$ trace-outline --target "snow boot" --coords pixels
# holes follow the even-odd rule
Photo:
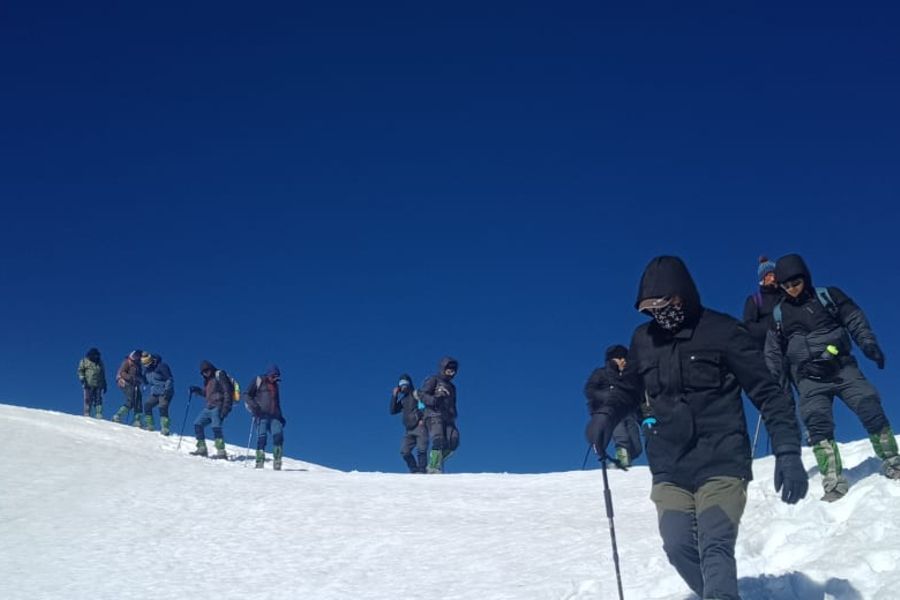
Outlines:
[[[870,441],[878,457],[882,459],[881,473],[885,476],[892,479],[900,479],[900,456],[898,456],[898,447],[895,436],[890,426],[886,426],[880,433],[869,435]]]
[[[821,500],[831,502],[838,500],[848,493],[849,485],[842,473],[842,464],[838,446],[834,440],[822,440],[813,446],[813,451],[816,458],[819,470],[823,477],[822,484],[825,493]]]
[[[419,469],[418,465],[415,458],[410,454],[406,454],[401,456],[402,457],[407,466],[410,473],[417,473]]]
[[[102,404],[96,404],[94,408],[94,418],[99,419],[103,419],[103,411]]]
[[[207,447],[204,439],[198,439],[196,443],[196,450],[191,452],[190,454],[193,455],[207,457],[208,455]]]
[[[132,426],[140,428],[142,428],[143,415],[140,413],[135,413],[134,419],[132,423]]]
[[[225,447],[225,443],[223,438],[216,438],[214,442],[217,452],[214,458],[219,459],[226,459],[228,458]]]
[[[160,418],[161,424],[161,428],[160,433],[164,436],[170,436],[170,418],[165,416]]]
[[[264,468],[265,456],[265,452],[261,449],[256,449],[256,455],[255,468],[260,469]]]
[[[123,419],[127,416],[128,408],[124,406],[121,406],[112,417],[112,421],[116,423],[121,423]]]
[[[145,414],[144,417],[143,426],[142,428],[148,431],[155,431],[155,425],[154,420],[152,414]]]
[[[91,415],[91,413],[90,408],[86,408],[85,410],[84,408],[83,415],[85,417],[90,417]]]
[[[631,465],[630,461],[630,457],[627,449],[622,447],[617,447],[615,452],[617,461],[619,461],[614,465],[618,468],[623,469],[628,469]]]
[[[282,467],[283,446],[275,446],[273,450],[273,470],[280,471]]]
[[[442,468],[443,452],[440,450],[430,450],[429,459],[426,471],[429,474],[438,474],[442,473]]]

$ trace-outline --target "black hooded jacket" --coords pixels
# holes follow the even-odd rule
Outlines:
[[[633,334],[627,366],[619,385],[613,390],[601,409],[615,423],[636,406],[643,385],[650,411],[658,422],[648,436],[647,453],[654,483],[669,482],[693,491],[713,476],[727,476],[752,479],[750,446],[741,396],[742,388],[762,413],[776,453],[800,453],[800,440],[792,398],[783,392],[765,366],[762,355],[744,325],[730,316],[703,307],[695,283],[680,258],[664,256],[652,260],[645,270],[640,285],[636,306],[644,299],[678,295],[683,301],[686,317],[683,326],[673,334],[652,321],[638,327]]]
[[[790,254],[778,259],[776,266],[776,276],[782,283],[802,276],[805,283],[803,292],[796,298],[784,293],[781,305],[781,332],[776,331],[775,326],[768,332],[765,347],[765,355],[767,366],[776,377],[783,377],[783,357],[789,364],[792,378],[796,383],[804,366],[823,355],[828,345],[833,345],[838,348],[839,356],[849,358],[852,350],[851,337],[860,348],[878,344],[876,338],[863,311],[838,287],[826,287],[838,313],[834,316],[819,299],[809,270],[802,257],[796,254]]]
[[[458,367],[458,361],[450,357],[445,357],[440,360],[438,373],[428,378],[418,391],[418,398],[426,405],[424,418],[441,418],[446,423],[453,423],[457,418],[456,395],[456,389],[450,378],[447,378],[444,374],[445,369],[451,365]]]
[[[614,345],[606,349],[606,361],[603,367],[599,367],[592,372],[584,388],[584,394],[587,401],[588,412],[592,415],[599,413],[608,400],[609,396],[619,383],[622,377],[617,366],[611,359],[611,354],[614,350],[625,347]],[[639,395],[638,402],[641,400]]]
[[[419,401],[414,397],[414,389],[411,376],[407,374],[402,374],[400,379],[410,381],[410,385],[407,391],[398,390],[398,394],[392,394],[389,409],[391,416],[402,412],[402,417],[404,425],[407,430],[415,429],[424,417],[423,411],[418,408]]]
[[[768,331],[773,327],[773,309],[781,299],[781,292],[778,286],[759,286],[758,294],[752,294],[746,298],[743,314],[743,321],[751,335],[761,349],[764,347]]]

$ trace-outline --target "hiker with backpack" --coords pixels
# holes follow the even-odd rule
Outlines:
[[[286,421],[282,414],[280,402],[280,391],[279,386],[281,378],[280,369],[275,365],[271,365],[266,369],[265,373],[255,378],[248,387],[246,393],[246,406],[257,422],[257,443],[255,467],[259,469],[264,467],[265,455],[268,433],[271,432],[273,445],[273,470],[281,470],[282,464],[284,438],[283,431]]]
[[[592,432],[595,426],[595,415],[601,411],[607,397],[618,384],[627,365],[628,348],[619,344],[608,347],[605,353],[605,364],[592,372],[585,386],[584,391],[591,420],[587,426],[588,438],[593,440]],[[628,468],[634,460],[642,454],[642,445],[639,425],[640,409],[636,409],[625,415],[613,431],[612,437],[616,448],[616,466],[620,468]],[[605,448],[595,448],[598,453],[605,452]]]
[[[456,388],[452,381],[458,370],[458,362],[450,357],[444,357],[439,364],[438,373],[428,378],[420,388],[414,392],[414,397],[425,405],[424,417],[430,440],[431,447],[426,473],[443,473],[443,462],[459,447],[459,433],[456,423],[457,414],[456,399]]]
[[[143,410],[141,386],[145,383],[142,372],[141,359],[143,353],[139,348],[130,353],[124,360],[117,371],[116,379],[117,387],[122,391],[124,398],[123,404],[112,417],[113,422],[120,423],[126,418],[130,410],[134,412],[133,426],[140,427],[142,423],[142,414]]]
[[[79,362],[77,369],[77,375],[83,390],[83,415],[87,417],[92,415],[96,418],[102,419],[102,395],[106,393],[107,383],[104,364],[101,359],[100,352],[97,348],[90,348]]]
[[[228,374],[218,369],[209,361],[203,360],[200,366],[200,372],[204,380],[204,386],[190,386],[191,393],[204,397],[206,401],[205,407],[200,413],[194,423],[194,427],[196,439],[196,450],[190,454],[201,456],[209,456],[205,440],[205,427],[211,424],[214,437],[214,442],[217,452],[214,458],[227,459],[222,424],[232,408],[234,389],[234,383]]]
[[[765,256],[760,256],[757,270],[758,290],[746,298],[743,314],[743,320],[752,337],[758,344],[761,351],[764,347],[767,333],[772,325],[772,313],[775,306],[781,299],[781,294],[775,274],[776,263]]]
[[[885,358],[864,312],[838,287],[816,287],[804,259],[796,254],[788,254],[777,261],[776,276],[784,293],[782,301],[773,309],[773,327],[767,335],[765,354],[767,364],[774,376],[791,378],[798,392],[800,415],[807,429],[808,440],[813,449],[823,481],[824,495],[821,500],[834,501],[848,493],[849,483],[843,475],[840,454],[835,438],[832,400],[837,396],[857,415],[868,434],[876,455],[882,460],[882,474],[893,479],[900,479],[900,460],[896,439],[883,409],[878,392],[862,373],[852,352],[852,341],[880,368],[884,368]]]
[[[646,402],[655,420],[646,433],[648,440],[646,451],[652,478],[651,500],[655,503],[665,555],[684,581],[700,598],[739,599],[735,555],[736,540],[747,497],[747,486],[753,475],[749,441],[741,396],[742,388],[761,412],[775,447],[775,491],[781,491],[781,500],[791,505],[806,496],[809,478],[800,458],[800,439],[792,399],[775,383],[745,326],[736,319],[705,307],[692,277],[680,257],[662,256],[652,259],[642,275],[635,307],[651,319],[634,331],[623,376],[598,409],[591,443],[599,450],[605,449],[619,420]]]
[[[392,416],[401,412],[405,431],[401,444],[400,453],[408,468],[410,473],[425,473],[428,459],[428,432],[425,425],[424,411],[426,407],[424,403],[416,398],[411,376],[405,373],[400,376],[397,386],[393,388],[390,401],[389,411]],[[416,449],[416,457],[411,456],[414,448]]]
[[[142,364],[150,396],[144,405],[144,423],[143,428],[149,431],[155,431],[155,426],[153,416],[153,409],[159,405],[160,425],[160,431],[163,436],[170,436],[171,424],[169,416],[169,406],[174,394],[174,380],[170,368],[162,359],[160,355],[145,353],[142,357]]]

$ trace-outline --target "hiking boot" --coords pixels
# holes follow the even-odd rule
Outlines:
[[[226,454],[224,439],[222,438],[216,438],[214,442],[215,447],[217,451],[215,458],[218,459],[227,459],[227,452]]]
[[[255,468],[260,469],[264,468],[265,454],[264,450],[258,449],[256,451],[256,457]]]
[[[900,456],[893,456],[895,457],[888,458],[883,461],[881,468],[881,473],[887,478],[900,480]]]
[[[281,446],[275,446],[273,450],[273,470],[280,471],[282,467],[283,447]]]
[[[155,431],[155,425],[153,417],[150,413],[144,416],[143,425],[143,429],[150,431]]]
[[[128,413],[128,409],[124,406],[121,406],[116,412],[113,416],[111,420],[116,423],[121,423],[123,419]]]
[[[825,494],[822,500],[831,502],[844,496],[848,491],[849,485],[846,479],[842,474],[842,463],[838,447],[834,440],[823,440],[812,446],[819,470],[823,477],[822,483]]]
[[[85,409],[84,408],[83,415],[85,417],[89,417],[91,416],[91,412],[89,408]]]
[[[616,467],[622,469],[626,469],[631,466],[629,454],[627,448],[617,447],[615,452],[618,463],[616,463]]]
[[[141,428],[143,427],[142,418],[144,416],[140,413],[135,413],[134,419],[132,423],[132,426],[136,427]]]
[[[170,421],[169,417],[161,417],[160,422],[161,420],[161,428],[160,433],[164,436],[170,436]]]
[[[842,498],[846,495],[846,491],[842,492],[837,489],[833,489],[826,492],[820,499],[821,501],[830,502],[828,503],[834,502]]]
[[[426,473],[431,474],[438,474],[442,473],[442,466],[443,454],[441,450],[431,450],[429,454],[429,461],[426,469]]]
[[[103,419],[103,411],[102,404],[97,404],[94,408],[94,418],[99,419]]]
[[[196,450],[191,452],[190,454],[193,455],[207,457],[208,455],[207,447],[204,440],[198,439],[196,443]]]

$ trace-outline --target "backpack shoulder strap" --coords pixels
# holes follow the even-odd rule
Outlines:
[[[756,291],[753,295],[754,302],[756,303],[757,309],[761,309],[763,304],[763,300],[761,291],[757,290]]]
[[[816,287],[816,295],[820,302],[826,309],[832,317],[839,320],[839,310],[836,304],[833,300],[827,288],[825,287]]]

